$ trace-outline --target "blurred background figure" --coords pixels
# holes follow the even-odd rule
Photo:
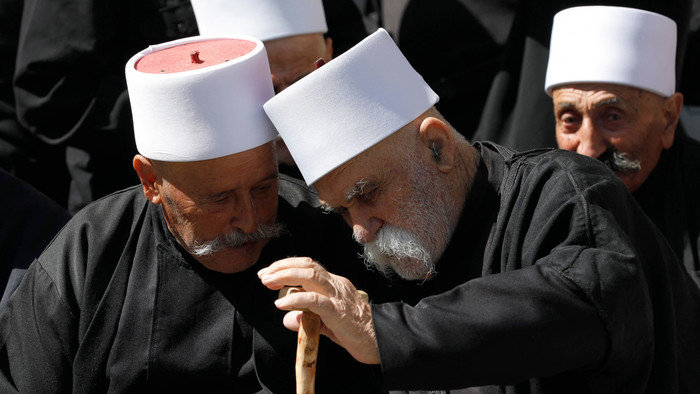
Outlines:
[[[688,135],[696,140],[700,141],[700,73],[697,71],[700,70],[700,0],[693,0],[692,11],[683,67],[680,83],[679,91],[684,94],[684,103],[683,110],[681,114],[681,124]]]
[[[38,146],[35,159],[39,168],[50,168],[52,172],[38,174],[36,179],[27,179],[30,183],[39,185],[48,179],[54,189],[48,192],[73,213],[95,199],[138,182],[137,178],[129,169],[135,150],[130,112],[124,77],[124,66],[131,55],[148,45],[197,34],[196,24],[189,0],[148,0],[136,2],[113,2],[108,4],[91,0],[60,2],[48,0],[24,0],[17,40],[16,66],[13,77],[17,121]],[[70,183],[65,183],[65,173],[70,174]]]
[[[22,275],[16,273],[22,273],[43,250],[70,218],[68,212],[54,201],[41,193],[27,183],[0,169],[0,219],[0,275],[0,295],[7,289],[7,294],[3,295],[0,310],[10,293],[19,283]]]
[[[69,177],[65,164],[64,152],[60,149],[52,149],[38,139],[36,135],[30,134],[18,121],[16,116],[13,83],[16,56],[18,47],[23,4],[23,0],[0,0],[0,51],[4,54],[0,60],[0,168],[12,175],[32,184],[38,190],[65,206],[67,201]]]
[[[440,97],[437,108],[461,134],[468,138],[472,137],[478,124],[491,83],[498,70],[500,59],[516,12],[517,0],[445,0],[437,2],[429,0],[410,0],[401,19],[397,43],[410,62]]]

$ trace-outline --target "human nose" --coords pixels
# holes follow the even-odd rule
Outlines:
[[[364,208],[350,209],[350,216],[354,237],[361,243],[368,243],[373,241],[377,233],[383,224],[383,221],[374,215],[371,210]]]
[[[246,233],[251,233],[257,230],[259,223],[256,204],[251,195],[243,198],[237,199],[234,209],[235,209],[235,213],[231,222],[234,227],[237,228]]]
[[[598,158],[607,149],[605,139],[602,131],[590,119],[586,118],[583,121],[578,131],[579,141],[577,148],[577,153],[594,158]]]

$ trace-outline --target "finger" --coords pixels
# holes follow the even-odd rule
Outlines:
[[[285,286],[301,286],[307,291],[314,291],[323,294],[333,294],[335,283],[338,278],[329,273],[319,264],[313,263],[302,267],[290,266],[285,268],[266,271],[260,275],[261,282],[267,287],[273,290],[279,289]]]
[[[287,328],[293,331],[297,331],[299,330],[302,311],[292,311],[288,313],[283,317],[283,325]]]
[[[332,310],[332,305],[328,297],[326,297],[314,292],[294,292],[274,301],[275,305],[278,309],[290,311],[293,310],[308,310],[318,314],[329,314]]]
[[[288,329],[297,332],[299,331],[301,323],[302,311],[291,311],[284,315],[283,320],[283,325]],[[322,322],[321,327],[320,334],[328,337],[335,342],[338,343],[336,338],[332,331]]]
[[[321,265],[312,259],[308,257],[291,257],[276,261],[269,266],[262,269],[258,271],[258,276],[259,278],[266,274],[270,274],[284,269],[295,268],[310,268],[317,264]]]

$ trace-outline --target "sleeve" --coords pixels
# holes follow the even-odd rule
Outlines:
[[[414,389],[457,388],[495,384],[514,384],[532,377],[553,375],[566,370],[590,367],[600,362],[606,351],[606,329],[598,313],[585,299],[572,283],[546,266],[534,266],[528,268],[472,280],[447,293],[425,299],[414,307],[399,303],[373,305],[373,318],[378,341],[385,387],[392,389]]]
[[[373,305],[373,319],[378,341],[385,387],[392,389],[443,389],[487,385],[510,385],[534,378],[543,378],[561,374],[605,369],[621,376],[649,369],[654,356],[654,328],[652,307],[644,270],[646,254],[663,260],[655,262],[663,266],[670,258],[652,250],[661,250],[660,237],[649,235],[653,229],[618,179],[591,175],[591,168],[557,169],[556,159],[549,164],[542,167],[539,174],[529,174],[530,180],[516,181],[516,193],[501,206],[502,214],[487,248],[483,271],[493,273],[467,282],[445,293],[426,298],[413,307],[398,303]],[[606,376],[599,376],[601,383],[612,385]],[[629,360],[630,349],[635,349],[636,360]],[[595,164],[592,172],[603,171]],[[464,239],[464,247],[473,247]]]
[[[77,346],[77,320],[72,311],[59,295],[55,283],[35,259],[22,282],[0,315],[0,391],[4,393],[20,392],[33,393],[72,392],[72,362]]]

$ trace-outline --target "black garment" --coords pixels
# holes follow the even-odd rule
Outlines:
[[[683,263],[696,283],[700,286],[700,197],[700,142],[686,136],[682,129],[678,129],[673,146],[662,153],[660,160],[656,167],[639,189],[634,193],[634,197],[647,215],[663,233],[678,257]]]
[[[124,74],[124,66],[130,57],[150,45],[197,34],[195,19],[189,0],[73,1],[51,0],[24,0],[16,64],[14,87],[17,115],[21,125],[47,148],[66,149],[64,162],[50,164],[54,166],[67,166],[71,176],[69,211],[73,213],[95,199],[136,183],[138,179],[130,169],[133,156],[136,152],[130,111]]]
[[[691,0],[671,0],[665,1],[649,0],[522,0],[505,47],[501,65],[492,83],[474,139],[480,141],[484,140],[493,141],[519,151],[545,147],[556,147],[555,128],[552,100],[544,91],[544,83],[546,74],[553,17],[558,11],[575,6],[604,5],[632,7],[652,11],[667,16],[677,22],[678,29],[677,75],[679,79],[687,36],[691,7]]]
[[[373,304],[373,320],[377,335],[385,388],[396,390],[458,389],[462,387],[492,385],[486,392],[531,393],[700,393],[700,290],[693,283],[662,236],[642,212],[621,181],[602,164],[593,159],[560,150],[535,151],[514,155],[499,146],[476,144],[482,155],[479,169],[462,212],[461,221],[446,252],[438,262],[436,278],[423,284],[408,286],[406,292],[421,292],[419,297],[440,294],[422,299],[407,299],[407,303]]]
[[[20,32],[20,24],[22,16],[23,0],[0,0],[0,51],[3,55],[0,59],[0,168],[32,185],[38,190],[64,207],[67,203],[69,176],[64,164],[64,153],[62,145],[48,149],[33,135],[20,125],[16,117],[13,83],[16,56]]]
[[[690,16],[690,23],[684,57],[682,67],[682,71],[678,91],[684,95],[684,105],[691,105],[696,107],[700,105],[700,73],[697,72],[700,68],[700,0],[692,0],[692,12]]]
[[[11,271],[16,268],[27,268],[33,260],[39,256],[44,249],[63,226],[70,218],[68,212],[52,200],[21,180],[0,169],[0,207],[2,211],[0,215],[0,294],[5,287]]]
[[[246,393],[261,392],[294,393],[294,366],[296,334],[282,326],[283,313],[273,306],[277,293],[264,288],[256,276],[259,269],[280,258],[296,255],[316,257],[334,270],[344,270],[351,276],[355,266],[368,273],[356,259],[355,249],[345,224],[337,217],[325,214],[310,205],[318,203],[316,197],[298,185],[281,179],[278,219],[288,229],[282,237],[268,242],[256,266],[238,274],[221,274],[206,269],[183,250],[167,229],[161,209],[145,200],[141,187],[130,188],[95,202],[78,213],[47,249],[30,267],[23,281],[0,315],[0,392],[42,393],[46,392],[103,393],[108,392],[225,392]],[[318,392],[366,393],[379,392],[373,368],[354,361],[344,349],[323,337],[319,351],[316,381]]]
[[[367,32],[360,11],[353,0],[322,0],[328,31],[326,36],[332,38],[333,42],[333,56],[336,57],[343,53],[355,45],[367,36]]]
[[[398,46],[414,68],[422,75],[426,82],[441,98],[435,106],[465,138],[471,138],[477,127],[491,83],[497,71],[503,48],[514,17],[517,0],[410,0],[402,15],[398,37]]]

